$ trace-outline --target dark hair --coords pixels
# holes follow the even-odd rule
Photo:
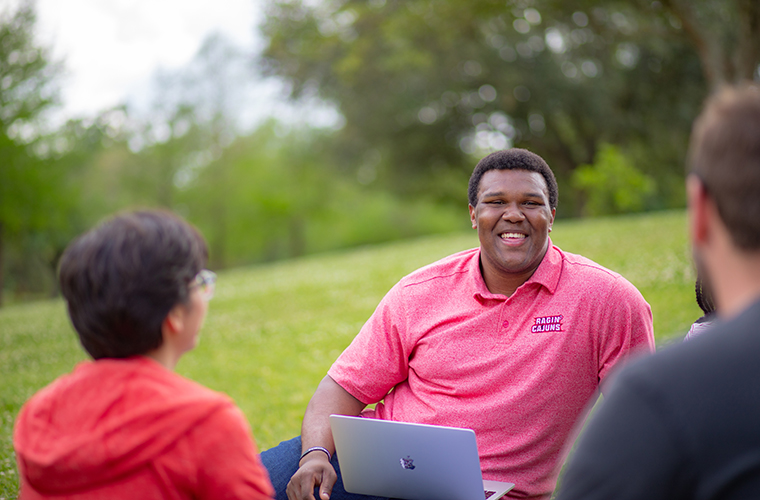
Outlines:
[[[694,124],[688,158],[689,171],[700,178],[710,196],[716,204],[719,215],[728,230],[733,242],[737,247],[747,250],[760,250],[760,86],[747,84],[737,87],[724,88],[708,100],[704,110]]]
[[[138,211],[119,214],[87,232],[70,244],[62,256],[59,267],[59,279],[63,295],[67,303],[70,318],[84,348],[94,359],[107,358],[122,358],[145,353],[162,345],[161,323],[176,304],[187,303],[189,296],[189,284],[196,274],[205,267],[207,256],[207,245],[198,231],[176,215],[163,211]]]
[[[698,274],[695,285],[696,300],[698,305],[703,312],[705,317],[715,312],[715,306],[710,288],[704,278]]]
[[[525,149],[513,148],[492,153],[480,160],[474,169],[469,181],[468,192],[469,204],[474,207],[477,203],[479,187],[482,176],[489,170],[505,170],[520,169],[539,173],[543,176],[547,187],[550,209],[556,208],[558,200],[558,188],[554,174],[546,162],[539,156]]]

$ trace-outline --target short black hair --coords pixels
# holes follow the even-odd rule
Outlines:
[[[744,84],[739,86],[723,88],[708,100],[704,110],[694,124],[689,151],[688,167],[689,172],[699,177],[717,207],[720,217],[730,233],[734,245],[745,250],[760,250],[760,86],[753,84]]]
[[[162,345],[161,323],[176,304],[188,303],[190,283],[197,273],[205,267],[208,255],[205,241],[197,230],[178,216],[166,211],[148,210],[122,213],[105,221],[73,241],[64,252],[59,265],[59,280],[62,293],[66,301],[70,318],[84,348],[94,359],[107,358],[122,358],[146,353]]]
[[[543,177],[547,187],[550,209],[556,209],[558,200],[558,187],[554,174],[546,162],[536,154],[524,149],[514,148],[503,150],[492,153],[480,160],[474,169],[469,181],[468,190],[468,200],[470,205],[475,207],[478,199],[478,194],[481,178],[487,171],[496,169],[501,170],[525,170],[540,173]]]

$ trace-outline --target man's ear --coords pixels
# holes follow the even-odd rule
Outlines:
[[[710,207],[711,201],[704,185],[700,179],[694,175],[688,175],[686,182],[686,189],[689,218],[689,226],[691,241],[692,245],[702,245],[709,239],[709,223]]]
[[[477,228],[477,224],[476,220],[475,209],[472,205],[468,205],[471,221],[473,230]]]
[[[551,218],[548,230],[548,232],[551,232],[552,231],[552,227],[556,216],[556,208],[552,208],[550,212],[551,214]]]

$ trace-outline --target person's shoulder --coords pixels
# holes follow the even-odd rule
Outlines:
[[[118,398],[135,403],[153,401],[167,403],[177,401],[183,404],[201,403],[205,406],[209,405],[221,407],[234,404],[227,395],[213,390],[164,367],[152,359],[142,356],[134,356],[129,358],[113,359],[104,359],[81,364],[70,374],[62,379],[57,386],[60,393],[66,386],[70,396],[97,391],[106,386],[111,388],[110,397]]]
[[[685,344],[663,346],[658,351],[651,354],[633,357],[611,376],[604,391],[605,399],[631,398],[635,393],[635,398],[659,406],[665,406],[669,407],[684,398],[689,399],[691,392],[691,388],[697,381],[694,376],[695,370],[698,366],[699,356],[694,353],[686,353],[679,348]]]
[[[670,390],[674,393],[684,392],[693,387],[707,387],[714,381],[726,376],[728,371],[740,371],[745,367],[753,371],[756,365],[755,354],[760,348],[760,336],[756,335],[756,326],[760,320],[760,302],[755,307],[745,311],[737,317],[727,321],[716,320],[711,326],[710,334],[697,337],[687,342],[673,342],[661,348],[654,354],[637,359],[624,368],[619,375],[625,384],[647,384],[652,390],[665,391]]]
[[[91,368],[95,363],[91,361],[85,361],[78,364],[72,372],[66,373],[59,376],[47,385],[40,389],[27,400],[23,406],[23,410],[28,411],[35,409],[45,408],[53,405],[55,401],[73,391],[76,391],[81,384],[80,380],[82,372]]]
[[[406,287],[425,284],[434,281],[452,279],[456,279],[465,276],[472,271],[472,269],[478,265],[479,253],[479,248],[474,248],[455,253],[416,270],[404,277],[400,282],[401,286]]]
[[[708,322],[695,324],[705,326],[709,333],[695,336],[683,344],[683,348],[679,350],[685,356],[694,351],[694,356],[705,356],[705,364],[716,363],[731,364],[741,362],[754,363],[754,353],[760,350],[760,335],[757,335],[757,329],[760,324],[760,299],[730,319],[723,319],[715,315],[711,315]]]
[[[561,254],[564,266],[569,272],[581,275],[586,275],[601,278],[616,280],[622,278],[620,274],[607,268],[588,258],[582,255],[564,251],[556,247]]]
[[[627,296],[640,296],[638,289],[626,278],[619,273],[608,268],[582,255],[566,252],[557,248],[562,258],[562,280],[579,290],[585,288],[589,292],[600,293],[606,290],[611,293],[621,293]]]

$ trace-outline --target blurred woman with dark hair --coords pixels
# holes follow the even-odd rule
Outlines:
[[[699,336],[707,330],[711,325],[715,317],[715,306],[713,301],[712,294],[704,278],[698,275],[695,285],[696,300],[703,314],[690,328],[684,339],[685,341],[690,340]]]
[[[244,499],[267,500],[274,492],[260,460],[246,419],[231,399],[172,372],[181,355],[195,347],[215,285],[215,274],[204,269],[208,253],[202,236],[191,226],[170,212],[144,211],[118,215],[73,241],[62,257],[58,274],[70,317],[81,343],[95,361],[80,363],[71,374],[64,375],[32,397],[20,411],[13,436],[19,470],[21,499]]]

